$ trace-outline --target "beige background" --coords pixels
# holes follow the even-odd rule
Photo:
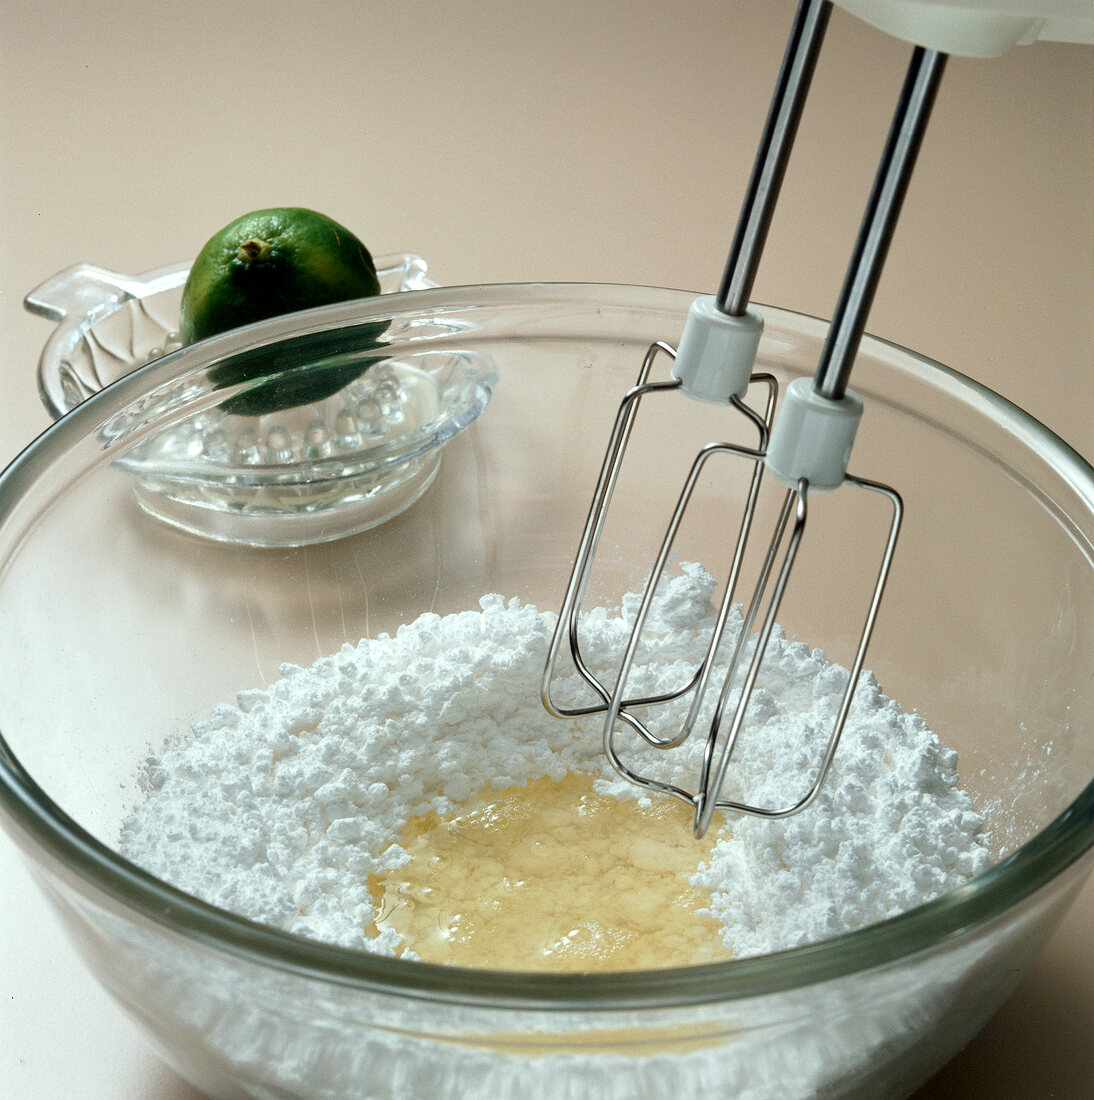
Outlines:
[[[22,295],[54,272],[80,260],[133,273],[192,256],[212,231],[247,209],[297,203],[322,209],[355,229],[376,252],[418,251],[442,283],[562,280],[649,283],[711,292],[719,277],[792,14],[791,0],[679,0],[675,3],[501,0],[384,3],[343,0],[135,3],[130,0],[9,3],[0,6],[0,373],[0,461],[6,462],[48,422],[35,391],[34,364],[49,327],[21,310]],[[1089,458],[1094,456],[1091,49],[1040,43],[992,61],[951,60],[869,329],[957,367],[1030,411]],[[158,1063],[124,1017],[84,975],[6,839],[0,838],[0,1095],[27,1098],[196,1100],[196,1094]],[[909,49],[836,12],[756,290],[756,300],[829,316],[906,65]],[[1089,887],[1036,969],[977,1041],[920,1094],[920,1100],[979,1096],[1085,1098],[1094,1093],[1094,887]]]

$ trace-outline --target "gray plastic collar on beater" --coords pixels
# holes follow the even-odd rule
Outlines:
[[[718,310],[714,296],[703,296],[693,301],[676,353],[672,373],[689,396],[708,403],[729,404],[733,397],[742,398],[748,388],[764,324],[761,314],[750,307],[743,314],[734,316]]]
[[[839,487],[844,480],[863,406],[861,398],[849,389],[838,399],[825,397],[815,391],[811,378],[796,378],[787,387],[780,412],[773,428],[765,459],[767,470],[782,483],[793,488],[804,478],[812,491],[827,491]]]

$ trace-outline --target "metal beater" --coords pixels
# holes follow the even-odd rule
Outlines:
[[[561,718],[604,713],[603,748],[616,772],[636,785],[685,800],[694,807],[694,833],[702,837],[717,810],[777,819],[802,811],[816,798],[831,765],[850,707],[890,568],[902,516],[901,498],[893,488],[849,474],[846,470],[863,403],[846,385],[947,56],[940,51],[916,47],[827,338],[813,380],[797,379],[788,386],[772,428],[777,389],[773,376],[752,373],[764,322],[747,301],[832,5],[826,0],[803,0],[794,22],[724,276],[717,296],[694,302],[677,350],[660,340],[649,348],[635,385],[621,403],[549,651],[541,692],[546,708]],[[718,798],[805,529],[810,495],[846,487],[878,492],[891,503],[893,517],[844,695],[819,765],[806,794],[787,805],[769,807]],[[604,685],[582,655],[579,639],[580,608],[640,401],[648,395],[678,392],[695,399],[728,406],[757,430],[756,448],[715,441],[700,449],[687,477],[652,568],[615,681]],[[752,465],[752,477],[716,625],[704,658],[689,680],[674,691],[654,697],[628,697],[627,686],[645,624],[679,526],[706,461],[723,453]],[[721,680],[695,790],[691,791],[638,774],[620,758],[616,733],[624,725],[657,749],[676,748],[692,735],[715,679],[716,659],[736,593],[741,566],[752,532],[760,482],[765,470],[786,487],[783,502],[735,645]],[[577,672],[596,693],[597,703],[564,707],[551,694],[564,639]],[[690,693],[691,703],[681,728],[669,738],[653,734],[639,712]],[[671,381],[649,382],[652,363],[661,352],[673,358]],[[764,411],[753,410],[744,400],[751,382],[768,386]]]

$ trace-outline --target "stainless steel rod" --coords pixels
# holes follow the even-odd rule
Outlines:
[[[741,316],[749,304],[756,273],[791,150],[806,99],[832,6],[829,0],[802,0],[795,17],[751,177],[716,300],[717,309],[732,316]]]
[[[946,54],[917,47],[909,69],[849,267],[814,377],[814,390],[822,396],[835,400],[843,397],[865,326],[945,65]]]

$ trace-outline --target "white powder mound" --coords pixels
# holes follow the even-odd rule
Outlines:
[[[323,941],[390,954],[400,945],[396,932],[369,938],[374,913],[366,879],[408,859],[395,842],[409,817],[433,810],[444,814],[486,786],[497,789],[575,770],[599,775],[602,788],[626,799],[643,793],[615,776],[601,753],[599,721],[564,722],[547,714],[538,691],[555,615],[489,594],[477,610],[441,617],[430,613],[388,635],[347,646],[306,669],[288,665],[269,689],[240,693],[237,706],[220,706],[185,739],[168,745],[144,764],[145,799],[123,825],[119,849],[127,858],[185,891],[251,919]],[[956,758],[920,720],[883,695],[872,676],[864,673],[830,774],[817,801],[803,813],[780,821],[734,816],[694,882],[711,890],[711,912],[723,922],[725,943],[740,957],[793,947],[885,919],[954,888],[986,868],[991,860],[981,837],[982,821],[957,783]],[[776,806],[792,800],[824,748],[848,674],[822,655],[775,632],[723,795]],[[686,682],[710,637],[714,581],[697,566],[685,565],[659,597],[632,690],[656,693]],[[698,733],[684,748],[664,753],[639,744],[633,750],[636,771],[693,788],[703,745]],[[598,609],[585,618],[585,655],[604,654],[609,668],[617,662],[637,597],[627,597],[621,613]],[[664,707],[658,728],[679,724],[687,700]],[[558,694],[586,698],[589,691],[574,678]]]

